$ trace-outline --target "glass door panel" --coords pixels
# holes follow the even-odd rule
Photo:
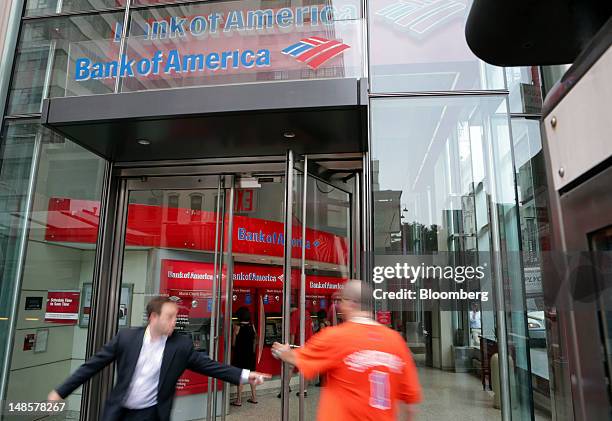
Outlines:
[[[223,228],[227,223],[227,217],[224,212],[225,194],[222,176],[193,178],[185,177],[152,179],[148,181],[128,179],[125,236],[122,257],[121,289],[118,328],[146,326],[146,304],[154,296],[167,295],[177,302],[179,309],[176,330],[191,337],[196,351],[205,353],[222,361],[223,349],[223,336],[219,327],[223,326],[222,311],[225,300],[218,274],[228,269],[218,252],[223,246]],[[214,393],[216,405],[212,405],[210,390],[222,390],[220,385],[210,381],[207,377],[187,370],[178,382],[172,420],[205,419],[214,412],[207,409],[217,406],[216,414],[222,413],[221,394]]]
[[[334,304],[334,297],[352,273],[351,262],[351,208],[352,202],[351,194],[317,175],[322,172],[319,166],[306,156],[295,158],[291,200],[292,200],[292,245],[289,332],[289,342],[297,346],[302,346],[315,333],[338,322],[338,316]],[[289,419],[306,420],[315,419],[321,389],[326,383],[323,375],[315,379],[305,380],[295,369],[291,374],[296,386],[297,403],[293,395],[289,401]]]

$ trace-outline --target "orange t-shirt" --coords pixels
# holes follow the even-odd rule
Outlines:
[[[317,419],[321,421],[326,420],[342,421],[355,420],[396,420],[398,400],[408,403],[418,403],[421,399],[421,390],[415,365],[410,352],[402,337],[397,332],[378,324],[362,324],[349,321],[335,327],[329,327],[314,335],[303,347],[296,350],[296,365],[306,378],[312,378],[318,373],[326,373],[326,380],[320,400]]]

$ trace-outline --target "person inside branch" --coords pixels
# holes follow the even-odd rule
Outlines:
[[[251,321],[251,315],[249,309],[244,306],[238,309],[236,313],[239,323],[233,327],[232,343],[234,356],[232,361],[234,366],[245,369],[251,370],[255,370],[256,362],[256,355],[257,337],[255,329]],[[237,386],[237,399],[230,405],[237,406],[242,406],[242,383]],[[253,404],[258,404],[256,393],[256,385],[251,382],[251,397],[246,401]]]

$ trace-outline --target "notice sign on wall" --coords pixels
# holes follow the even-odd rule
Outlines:
[[[386,325],[390,325],[391,323],[391,312],[389,311],[377,311],[376,314],[376,321],[381,324]]]
[[[48,291],[46,310],[45,317],[45,322],[51,323],[72,324],[76,324],[78,320],[80,291],[66,290],[62,290],[60,291]]]

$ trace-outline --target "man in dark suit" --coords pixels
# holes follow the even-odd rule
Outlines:
[[[168,297],[155,297],[147,304],[148,325],[145,327],[120,330],[116,336],[80,367],[61,385],[49,393],[48,400],[63,399],[113,361],[117,360],[116,383],[107,401],[103,417],[104,421],[126,420],[151,421],[169,421],[177,382],[183,372],[187,369],[234,384],[246,383],[259,384],[270,375],[247,370],[243,370],[211,360],[204,353],[196,352],[189,337],[174,332],[178,310],[177,304]]]

